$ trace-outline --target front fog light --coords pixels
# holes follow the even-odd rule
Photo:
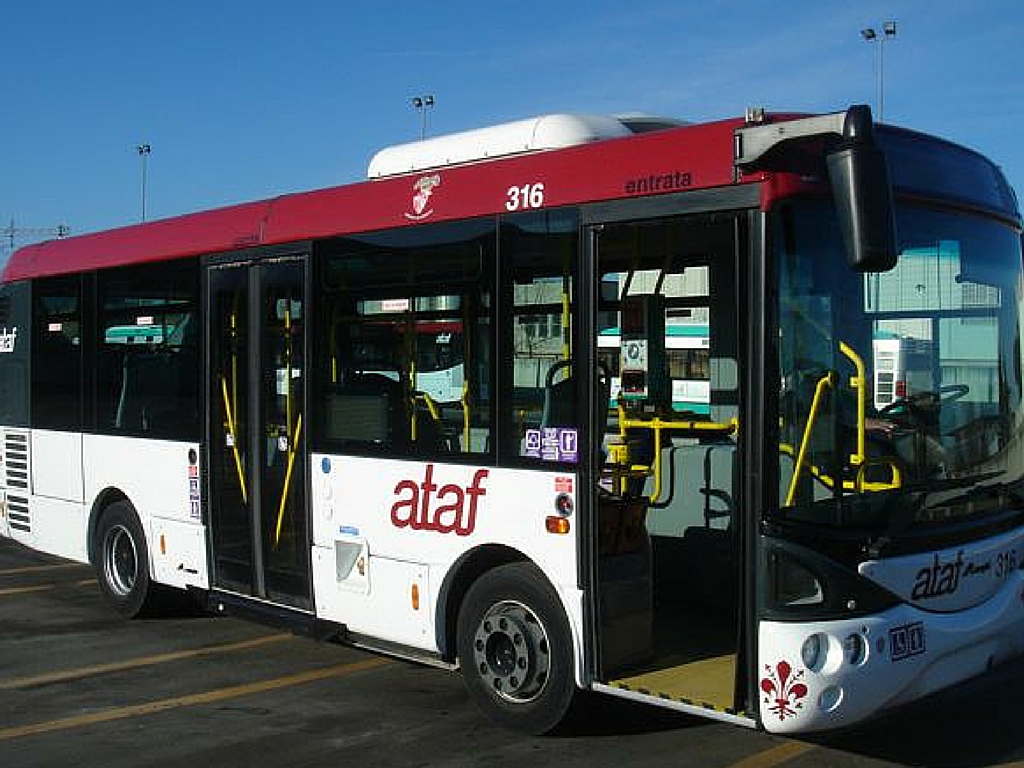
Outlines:
[[[843,688],[836,686],[829,686],[823,690],[819,696],[818,703],[819,708],[826,712],[831,712],[838,708],[842,702],[843,696]]]
[[[865,661],[867,649],[866,643],[860,634],[853,633],[845,638],[843,645],[844,657],[847,662],[852,665],[860,665]]]
[[[824,658],[827,647],[827,640],[824,635],[817,633],[807,637],[801,648],[801,655],[804,665],[809,669],[813,671],[819,671],[824,663]]]

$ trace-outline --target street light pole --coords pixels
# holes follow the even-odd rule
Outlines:
[[[428,95],[417,96],[412,98],[412,104],[416,110],[421,113],[421,140],[425,138],[427,127],[427,110],[434,106],[434,95],[426,94]]]
[[[862,29],[860,34],[864,40],[870,43],[878,43],[879,56],[877,93],[878,105],[878,122],[882,122],[884,115],[884,43],[888,40],[894,39],[896,35],[896,21],[887,21],[882,24],[880,32],[871,27]]]
[[[136,149],[141,159],[141,221],[146,222],[146,198],[147,176],[147,161],[151,151],[151,146],[147,143],[137,145]]]

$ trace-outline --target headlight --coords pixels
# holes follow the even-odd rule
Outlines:
[[[867,652],[867,647],[863,637],[859,634],[854,633],[847,636],[843,643],[844,657],[845,661],[852,665],[860,665],[865,661]]]
[[[820,633],[815,633],[806,638],[801,648],[801,655],[804,665],[809,669],[816,672],[823,668],[828,645],[827,637]]]

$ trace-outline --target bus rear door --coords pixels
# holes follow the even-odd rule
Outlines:
[[[209,417],[210,509],[214,587],[307,611],[312,609],[308,520],[305,501],[305,440],[304,405],[306,347],[304,287],[305,257],[290,256],[259,261],[211,265],[207,271],[208,287],[210,412]]]

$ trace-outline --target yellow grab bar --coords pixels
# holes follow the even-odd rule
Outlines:
[[[857,467],[864,463],[866,456],[866,416],[867,378],[866,367],[862,358],[849,346],[844,342],[840,341],[839,346],[841,352],[854,364],[857,374],[850,379],[850,387],[857,392],[857,423],[856,427],[857,437],[856,453],[850,455],[850,462],[852,466]]]
[[[654,433],[654,460],[652,466],[638,465],[631,465],[628,471],[648,473],[653,469],[654,487],[650,499],[651,504],[660,501],[662,486],[661,432],[674,430],[726,435],[735,433],[739,423],[737,417],[725,422],[665,419],[656,416],[650,419],[642,419],[628,418],[624,408],[620,403],[618,407],[620,436],[625,443],[627,429],[632,428],[651,429]],[[623,477],[623,486],[628,478]]]
[[[288,498],[290,494],[290,482],[293,470],[295,458],[298,451],[299,441],[301,433],[302,423],[302,414],[300,413],[296,423],[294,440],[289,442],[288,459],[278,512],[273,545],[275,549],[279,546],[284,514]]]
[[[236,425],[231,403],[229,397],[226,377],[221,376],[221,386],[224,403],[225,413],[228,424],[228,429],[232,444],[232,448],[240,485],[243,502],[247,504],[247,491],[244,472],[238,447],[238,443]]]
[[[469,386],[468,381],[464,379],[462,391],[461,404],[463,412],[464,426],[463,430],[464,438],[463,452],[471,452],[470,439],[470,414],[469,391]]]
[[[798,481],[806,456],[806,452],[826,387],[834,387],[837,376],[834,371],[830,371],[818,380],[802,437],[785,503],[785,506],[791,506],[795,495]]]

